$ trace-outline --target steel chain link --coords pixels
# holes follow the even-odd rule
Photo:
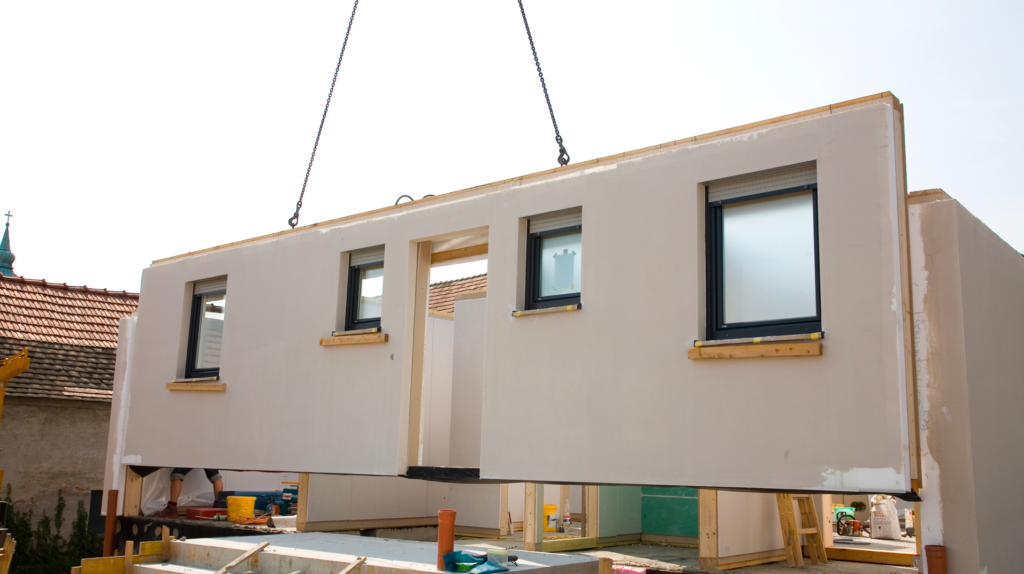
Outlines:
[[[563,144],[563,140],[560,135],[550,99],[534,43],[525,12],[522,0],[518,0],[520,9],[528,37],[531,49],[540,80],[547,105],[556,136],[556,141],[559,147],[559,155],[557,159],[558,163],[562,166],[568,165],[570,157]]]

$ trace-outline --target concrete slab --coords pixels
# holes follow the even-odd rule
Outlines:
[[[239,571],[251,570],[257,567],[262,574],[287,574],[302,569],[307,574],[335,574],[343,567],[361,556],[367,558],[365,565],[359,567],[359,574],[397,574],[419,572],[436,572],[436,543],[431,543],[323,533],[299,533],[208,539],[198,539],[172,543],[171,560],[167,563],[137,566],[136,572],[153,574],[173,572],[201,574],[206,571],[215,571],[262,541],[269,541],[270,545],[253,560],[238,566]],[[544,574],[597,574],[599,561],[594,557],[517,551],[518,566],[511,566],[512,571],[544,570]],[[456,544],[456,549],[479,553],[481,549]]]

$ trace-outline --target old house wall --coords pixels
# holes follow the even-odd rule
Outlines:
[[[90,491],[102,488],[110,406],[109,402],[13,397],[5,397],[0,425],[0,466],[4,471],[4,495],[9,484],[15,509],[20,512],[33,510],[33,525],[44,513],[53,518],[59,489],[66,502],[62,532],[67,537],[80,500],[89,511]]]

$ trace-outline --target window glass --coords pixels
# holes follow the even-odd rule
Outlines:
[[[360,269],[360,278],[359,297],[357,313],[357,320],[381,318],[384,266],[380,265]]]
[[[724,318],[726,324],[817,316],[813,198],[811,190],[791,194],[723,205],[722,211]]]
[[[540,270],[537,296],[544,297],[571,294],[577,294],[581,292],[581,273],[582,233],[579,229],[566,232],[542,236],[541,244]]]
[[[198,330],[198,339],[195,351],[195,369],[205,369],[220,368],[221,346],[226,304],[226,293],[221,293],[202,295],[200,319]]]

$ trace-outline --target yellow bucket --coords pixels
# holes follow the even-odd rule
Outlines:
[[[234,496],[229,496],[227,499],[228,521],[235,521],[244,518],[249,518],[254,516],[256,497]]]
[[[542,531],[547,532],[557,531],[558,522],[557,517],[557,512],[558,506],[545,504],[543,507],[544,518],[543,529]]]

